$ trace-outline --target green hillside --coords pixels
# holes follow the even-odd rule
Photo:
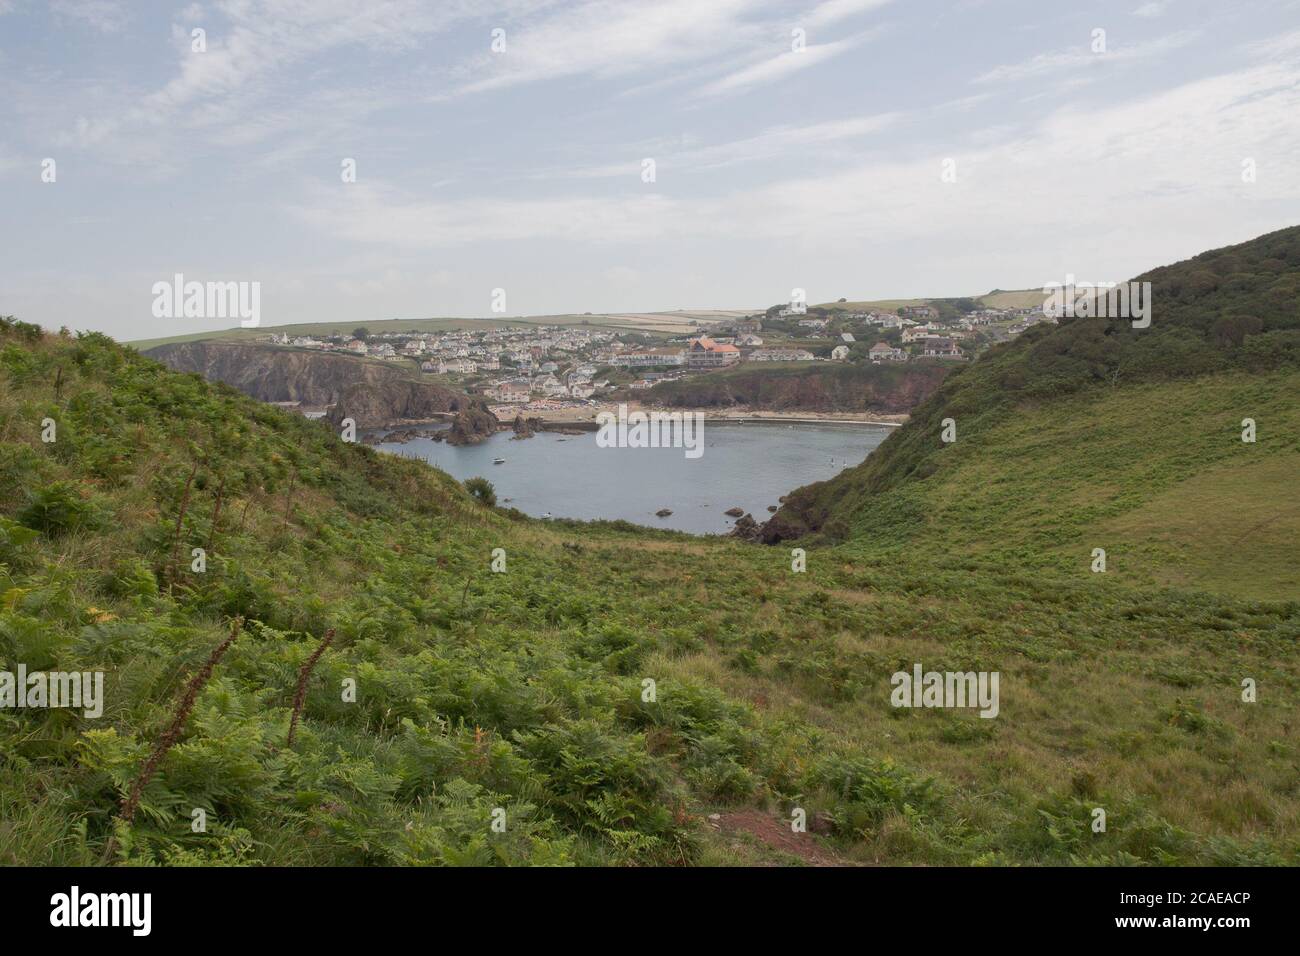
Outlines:
[[[1193,585],[1239,596],[1281,598],[1299,597],[1300,513],[1292,487],[1300,468],[1300,256],[1300,229],[1292,228],[1137,277],[1152,283],[1153,319],[1145,330],[1118,319],[1080,318],[1037,327],[952,375],[865,463],[828,482],[798,490],[778,515],[771,536],[790,537],[813,530],[872,549],[918,548],[1063,571],[1087,569],[1094,546],[1107,550],[1111,572],[1139,581]],[[1242,442],[1243,419],[1256,422],[1256,442]],[[944,421],[952,419],[957,441],[943,442]]]
[[[838,526],[806,540],[807,572],[793,573],[791,550],[600,523],[542,522],[479,502],[437,469],[340,441],[328,428],[158,365],[96,334],[49,336],[24,323],[0,322],[0,671],[103,671],[104,711],[0,707],[0,864],[900,864],[1300,864],[1300,749],[1293,730],[1300,685],[1288,477],[1295,453],[1294,370],[1276,359],[1295,333],[1271,312],[1198,375],[1126,366],[1118,386],[1077,354],[1079,329],[1034,334],[949,378],[919,416],[846,480],[795,495]],[[891,707],[890,675],[920,662],[926,669],[998,671],[1000,713]],[[955,407],[960,441],[932,452],[917,436]],[[1239,449],[1232,423],[1253,412],[1260,441]],[[981,405],[1010,376],[1032,373],[1018,396]],[[1088,572],[1091,547],[1110,548],[1107,574]],[[1041,367],[1022,356],[1064,333]],[[1222,512],[1224,482],[1250,490]],[[810,833],[791,835],[793,809],[806,811]],[[1181,357],[1205,339],[1189,321]],[[1242,679],[1257,682],[1258,701],[1242,702]],[[206,550],[206,570],[193,571],[193,548]],[[1106,810],[1106,832],[1092,831],[1095,809]]]

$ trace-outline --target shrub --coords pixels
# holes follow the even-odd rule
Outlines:
[[[496,506],[496,495],[494,487],[490,481],[481,477],[468,478],[464,483],[466,490],[478,501],[490,507]]]
[[[36,532],[8,518],[0,517],[0,564],[17,565],[25,561],[29,554],[28,549],[37,536]]]
[[[18,520],[23,525],[52,537],[80,530],[92,530],[101,526],[102,517],[97,507],[78,493],[74,484],[62,481],[51,484],[37,492],[29,494],[29,504],[18,513]]]

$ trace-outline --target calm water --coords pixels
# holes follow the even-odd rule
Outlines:
[[[480,445],[456,447],[422,438],[403,444],[379,444],[381,450],[425,459],[460,480],[479,475],[490,479],[499,502],[533,515],[584,519],[617,519],[695,533],[726,533],[735,521],[722,512],[739,506],[760,522],[770,516],[767,507],[798,486],[826,479],[860,462],[889,434],[890,428],[860,425],[723,424],[705,421],[703,456],[687,460],[682,448],[600,448],[594,432],[568,436],[544,432],[525,440],[512,440],[510,432],[500,433]],[[663,508],[672,509],[673,515],[660,519],[654,513]],[[494,458],[505,458],[504,464],[493,465]]]

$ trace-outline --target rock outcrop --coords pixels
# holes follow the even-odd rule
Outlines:
[[[205,341],[167,344],[144,353],[177,371],[194,372],[209,380],[223,382],[255,398],[270,402],[298,402],[310,406],[333,406],[327,417],[335,426],[345,418],[352,418],[359,429],[380,427],[402,421],[419,421],[461,412],[471,404],[468,395],[443,386],[418,380],[410,370],[348,355],[248,344]]]
[[[541,424],[540,420],[535,417],[525,419],[522,414],[517,414],[513,422],[512,427],[515,439],[526,439],[534,437]]]
[[[450,428],[445,433],[447,443],[453,445],[465,445],[478,444],[495,434],[501,426],[499,421],[482,400],[471,399],[468,406],[457,415]]]
[[[343,388],[332,408],[327,412],[326,419],[337,426],[345,418],[352,418],[360,429],[381,427],[403,421],[424,421],[464,411],[474,401],[466,395],[439,385],[395,378],[387,380],[357,382]]]

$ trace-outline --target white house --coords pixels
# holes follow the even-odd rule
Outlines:
[[[490,397],[506,403],[516,403],[527,402],[530,396],[530,388],[527,383],[512,381],[499,382],[487,390]]]
[[[682,365],[684,360],[682,351],[672,350],[643,350],[623,353],[612,357],[608,363],[613,366],[630,368],[676,365]]]
[[[962,360],[964,356],[961,350],[952,339],[941,337],[931,337],[926,340],[922,350],[922,356],[946,359],[953,359]]]

